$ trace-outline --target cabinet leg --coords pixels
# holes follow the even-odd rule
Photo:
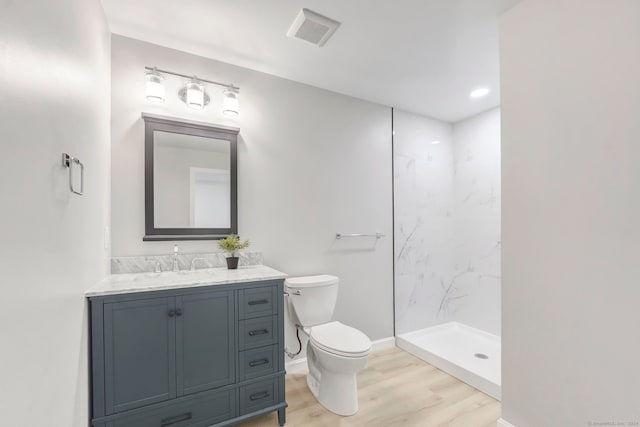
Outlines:
[[[278,416],[279,424],[280,426],[284,426],[286,422],[286,408],[283,408],[278,410]]]

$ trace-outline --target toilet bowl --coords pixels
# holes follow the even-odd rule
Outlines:
[[[307,382],[310,391],[325,408],[339,415],[348,416],[355,414],[358,410],[357,373],[365,367],[371,350],[371,341],[363,332],[339,322],[331,320],[336,302],[339,279],[335,276],[322,275],[286,279],[285,286],[288,294],[287,303],[291,320],[308,335],[307,352],[307,363],[309,371]]]
[[[307,383],[311,391],[321,404],[331,411],[339,415],[348,416],[355,414],[358,410],[357,373],[365,367],[371,350],[371,342],[365,334],[354,328],[344,325],[339,322],[332,322],[311,328],[309,341],[307,345],[307,360],[309,371],[307,378]]]

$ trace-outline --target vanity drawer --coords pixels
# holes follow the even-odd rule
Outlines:
[[[229,390],[224,392],[210,393],[193,399],[189,401],[160,408],[151,408],[135,415],[123,416],[105,424],[106,427],[205,427],[237,416],[236,403],[236,390]]]
[[[256,378],[276,372],[277,368],[277,351],[278,345],[273,346],[258,348],[251,350],[240,352],[239,357],[239,380],[242,381]]]
[[[274,286],[267,287],[244,289],[239,292],[239,319],[246,319],[273,315],[277,314],[277,309],[278,305],[277,300],[277,287]]]
[[[275,405],[280,402],[279,397],[280,378],[273,378],[261,381],[241,387],[239,392],[240,398],[240,415],[243,415],[264,408]]]
[[[278,342],[277,325],[278,316],[270,316],[268,317],[264,317],[239,321],[239,350],[245,350],[272,345]]]

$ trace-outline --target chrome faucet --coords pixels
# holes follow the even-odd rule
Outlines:
[[[190,267],[191,271],[195,271],[196,270],[195,265],[197,261],[205,261],[205,259],[203,258],[197,257],[199,258],[193,258],[191,261],[191,265]]]
[[[179,249],[177,244],[174,244],[174,252],[172,258],[173,268],[171,269],[175,272],[179,272],[179,266],[178,259]]]

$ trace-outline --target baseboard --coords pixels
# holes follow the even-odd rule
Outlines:
[[[501,418],[497,420],[497,427],[515,427],[514,425],[508,422]]]
[[[372,351],[375,352],[386,349],[395,347],[396,345],[396,341],[395,337],[387,337],[389,338],[379,339],[381,340],[372,341]]]
[[[307,364],[306,357],[296,359],[285,362],[285,369],[288,374],[297,373],[302,373],[307,372]],[[388,337],[380,340],[372,341],[372,352],[375,352],[390,348],[395,347],[396,344],[395,337]]]
[[[285,362],[285,369],[287,374],[298,373],[303,373],[307,372],[307,362],[306,357],[299,358]]]

